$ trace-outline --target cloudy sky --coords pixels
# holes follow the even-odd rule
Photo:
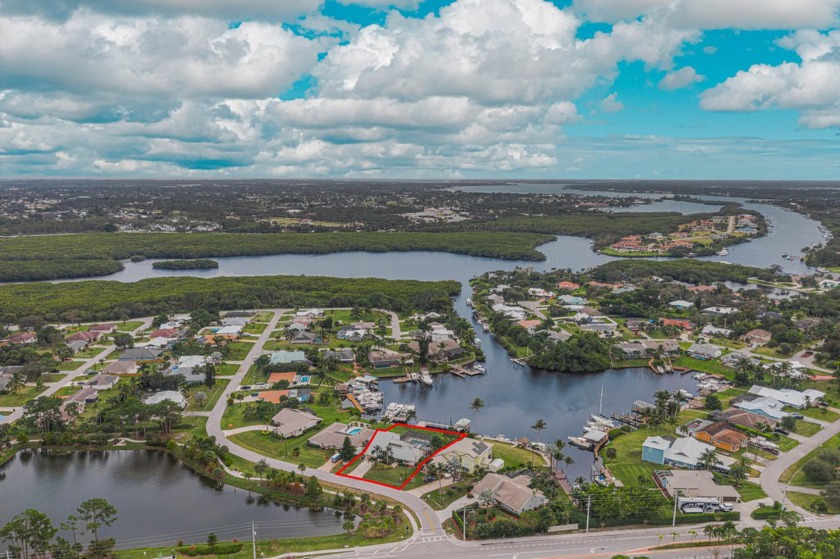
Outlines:
[[[460,177],[585,178],[771,178],[840,179],[840,0],[78,0],[4,0],[0,22],[0,176],[183,177],[321,177],[456,178]]]

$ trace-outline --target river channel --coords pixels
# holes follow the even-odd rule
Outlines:
[[[169,459],[138,454],[109,453],[109,458],[36,456],[25,462],[20,456],[2,470],[8,476],[0,484],[0,524],[4,516],[30,506],[55,511],[54,518],[62,518],[83,499],[96,495],[115,500],[122,499],[120,528],[129,537],[141,537],[151,533],[172,533],[242,522],[254,518],[271,518],[290,528],[296,536],[338,530],[331,517],[302,511],[290,511],[271,505],[261,507],[249,505],[242,491],[210,489],[180,465],[169,463]],[[473,321],[487,359],[487,375],[465,379],[439,374],[431,388],[381,382],[386,402],[416,403],[418,418],[439,421],[469,417],[475,420],[478,433],[537,439],[530,426],[541,417],[548,425],[538,436],[544,442],[579,434],[589,414],[598,412],[602,386],[604,413],[627,410],[635,399],[651,399],[654,391],[686,389],[694,393],[697,384],[687,375],[658,376],[645,369],[610,370],[587,375],[550,373],[513,364],[502,347]],[[201,277],[288,274],[336,276],[340,277],[432,280],[453,279],[465,286],[455,301],[456,312],[472,320],[466,301],[470,294],[469,279],[487,271],[529,266],[541,271],[555,268],[586,269],[613,259],[594,252],[589,239],[561,236],[538,248],[548,258],[543,262],[511,261],[435,252],[349,253],[218,258],[219,268],[211,270],[168,271],[152,269],[152,261],[128,263],[123,271],[100,279],[132,282],[151,277],[186,275]],[[799,256],[802,248],[824,241],[817,222],[774,206],[727,198],[709,201],[738,201],[768,217],[771,229],[766,237],[730,248],[730,255],[711,259],[764,267],[776,264],[791,272],[805,271],[805,264],[781,258],[782,252]],[[636,211],[701,211],[715,207],[670,200],[632,208]],[[588,476],[593,462],[592,454],[569,448],[576,463],[568,468],[569,477]],[[487,404],[476,416],[467,406],[477,396]],[[142,518],[143,532],[136,528]]]

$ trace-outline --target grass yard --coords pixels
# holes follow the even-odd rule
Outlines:
[[[384,483],[397,487],[401,486],[408,477],[415,471],[416,467],[398,465],[394,467],[384,467],[380,469],[375,465],[365,474],[364,479],[367,479]],[[405,486],[404,490],[410,490],[423,485],[423,473],[421,472],[413,478],[409,484]]]
[[[248,370],[243,379],[242,385],[253,385],[258,383],[267,382],[267,376],[261,373],[256,365],[251,365]]]
[[[742,501],[747,502],[760,499],[763,499],[767,497],[766,493],[763,490],[758,484],[750,482],[744,482],[741,486],[736,488],[740,495]]]
[[[258,311],[255,315],[253,320],[256,322],[261,322],[266,323],[270,321],[273,317],[275,313],[268,311]]]
[[[249,334],[254,334],[258,335],[263,333],[268,325],[263,323],[252,323],[254,322],[248,324],[243,328],[243,332]]]
[[[180,444],[184,444],[192,438],[196,436],[204,436],[206,432],[207,417],[195,416],[189,416],[183,418],[179,427],[173,430],[172,435],[175,441]]]
[[[545,466],[545,460],[538,454],[528,449],[513,446],[509,444],[492,441],[485,441],[493,446],[492,454],[494,458],[499,458],[504,460],[506,469],[515,470],[533,464],[537,466]]]
[[[90,359],[95,357],[99,355],[107,347],[101,346],[88,346],[87,348],[74,354],[73,357],[77,359]]]
[[[652,475],[655,470],[670,469],[670,467],[644,462],[638,463],[614,463],[606,465],[610,472],[626,486],[654,486]],[[641,456],[641,450],[638,455]]]
[[[278,458],[296,464],[304,464],[309,467],[316,468],[320,466],[331,457],[334,452],[309,446],[306,441],[317,431],[313,430],[300,437],[286,440],[282,440],[271,433],[265,435],[260,431],[251,431],[233,435],[230,439],[240,445],[256,452],[265,454],[271,457]]]
[[[714,374],[720,374],[725,376],[730,379],[734,376],[734,369],[730,368],[715,360],[702,360],[696,359],[686,356],[681,356],[673,361],[673,365],[677,367],[684,367],[702,372]]]
[[[189,402],[187,409],[189,411],[210,411],[215,405],[227,386],[229,381],[222,379],[216,379],[214,386],[209,388],[202,384],[200,385],[191,386],[187,394]],[[199,405],[196,401],[195,396],[199,392],[203,392],[207,397],[204,405]]]
[[[823,501],[827,506],[829,514],[836,514],[840,513],[840,506],[833,505],[818,495],[814,495],[790,491],[785,494],[789,500],[796,505],[806,509],[807,510],[811,510],[811,505],[816,501]]]
[[[265,423],[264,421],[257,419],[245,419],[243,416],[244,409],[250,404],[234,404],[225,408],[221,421],[221,427],[226,430],[231,429],[254,425],[261,425]]]
[[[253,343],[241,341],[236,341],[228,345],[230,351],[227,353],[226,359],[234,361],[241,361],[245,359],[250,351],[254,347]]]
[[[797,420],[794,432],[799,435],[803,436],[808,437],[812,436],[821,430],[821,426],[815,423],[810,422],[802,420]]]
[[[64,378],[66,375],[58,373],[45,373],[40,376],[40,380],[45,383],[51,383],[56,382]]]
[[[12,394],[0,394],[0,407],[15,407],[20,406],[35,398],[38,394],[45,389],[34,386],[24,386]]]
[[[801,470],[804,465],[818,456],[821,451],[828,448],[836,448],[840,447],[840,434],[834,436],[820,446],[803,457],[786,470],[778,480],[783,483],[789,482],[794,485],[808,486],[808,481]]]
[[[239,364],[229,363],[221,363],[216,366],[216,374],[222,376],[228,376],[233,375],[237,372],[239,368]]]
[[[796,410],[796,411],[804,416],[811,418],[829,422],[833,422],[840,419],[840,414],[825,408],[819,407],[813,407],[811,408]]]
[[[430,505],[435,510],[443,510],[454,502],[468,493],[468,487],[474,483],[474,480],[468,479],[440,489],[436,489],[423,495],[422,499]]]
[[[85,361],[79,361],[71,360],[69,361],[65,361],[60,363],[58,367],[58,371],[74,371],[84,365]]]
[[[786,354],[782,353],[776,348],[763,346],[752,349],[753,353],[770,357],[781,358],[788,358],[793,354]]]
[[[721,403],[723,409],[728,408],[731,400],[735,398],[743,395],[747,393],[747,391],[742,389],[734,388],[728,388],[728,389],[718,392],[717,395]]]
[[[126,322],[117,324],[116,330],[120,332],[131,332],[139,328],[144,324],[143,321],[130,321]]]

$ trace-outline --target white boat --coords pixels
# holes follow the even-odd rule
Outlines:
[[[729,253],[728,249],[724,247],[717,253],[720,256],[727,256]]]
[[[486,368],[482,365],[477,363],[473,365],[473,369],[478,372],[480,373],[484,373],[486,372]]]
[[[472,307],[472,299],[470,298],[469,297],[466,301],[466,303],[468,307]]]
[[[591,444],[586,438],[580,437],[569,436],[568,439],[572,445],[585,450],[589,450],[591,448]]]
[[[423,385],[430,386],[433,384],[433,379],[429,371],[424,369],[425,370],[421,370],[420,377],[420,381]]]

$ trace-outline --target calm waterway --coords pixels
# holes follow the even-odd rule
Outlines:
[[[178,460],[163,452],[127,451],[78,452],[58,455],[40,451],[19,453],[0,470],[0,527],[24,508],[35,508],[49,515],[55,525],[74,512],[79,503],[93,497],[106,497],[118,510],[118,522],[101,532],[117,539],[120,548],[175,545],[179,539],[189,543],[206,541],[207,534],[213,530],[221,540],[250,539],[249,521],[256,521],[259,538],[301,537],[341,533],[342,521],[330,512],[317,512],[280,505],[250,496],[247,491],[225,486],[221,488],[191,471]]]
[[[268,518],[279,523],[277,530],[288,535],[307,535],[340,531],[338,523],[329,515],[283,509],[274,505],[256,506],[248,503],[247,494],[228,488],[221,491],[207,487],[199,478],[169,458],[145,453],[111,452],[106,459],[83,455],[65,457],[35,456],[25,460],[19,457],[2,469],[7,478],[0,483],[0,520],[27,507],[38,507],[58,519],[68,515],[79,502],[91,496],[101,496],[118,503],[121,520],[114,528],[128,539],[151,534],[203,530],[198,539],[204,539],[208,528]],[[685,389],[695,393],[695,382],[688,376],[658,376],[645,369],[612,370],[588,375],[548,373],[512,364],[504,349],[473,321],[487,358],[487,375],[466,379],[439,374],[431,388],[380,383],[387,402],[416,403],[419,418],[438,421],[468,417],[477,420],[477,430],[485,434],[537,438],[530,426],[540,417],[549,425],[539,436],[545,442],[578,434],[589,415],[597,412],[603,386],[603,412],[627,410],[635,399],[651,400],[654,391]],[[152,261],[128,263],[123,271],[100,279],[132,282],[151,277],[185,275],[202,277],[289,274],[429,280],[455,279],[465,287],[454,303],[458,313],[472,319],[466,300],[470,296],[469,279],[487,271],[529,266],[541,271],[555,268],[586,269],[613,259],[593,252],[589,239],[561,236],[539,248],[548,258],[543,262],[511,261],[434,252],[388,253],[342,253],[322,255],[278,255],[254,257],[217,258],[220,268],[212,270],[169,271],[152,269]],[[824,241],[817,222],[774,206],[727,198],[703,197],[712,201],[738,201],[766,216],[772,228],[766,237],[730,248],[730,255],[711,259],[764,267],[776,264],[791,272],[805,271],[806,265],[780,257],[784,253],[801,256],[801,248]],[[667,200],[637,207],[633,211],[702,211],[716,208],[700,204]],[[568,448],[576,463],[568,468],[569,477],[588,476],[593,461],[592,454]],[[477,416],[467,407],[476,396],[483,399],[486,405]],[[550,191],[563,191],[559,184]]]

